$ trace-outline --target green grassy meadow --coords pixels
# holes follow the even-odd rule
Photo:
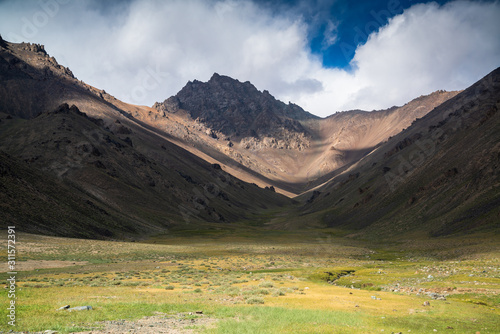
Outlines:
[[[494,236],[460,237],[425,240],[400,241],[386,244],[342,238],[335,230],[271,231],[234,230],[179,231],[132,243],[62,238],[17,233],[17,323],[15,329],[7,324],[7,292],[0,295],[2,301],[0,331],[31,332],[50,330],[67,333],[99,329],[101,321],[122,319],[133,320],[157,314],[172,315],[196,319],[199,313],[216,320],[209,326],[195,324],[189,327],[197,333],[478,333],[500,333],[500,253]],[[63,305],[79,306],[90,305],[93,310],[77,312],[57,311]],[[47,261],[60,261],[58,268],[43,268]],[[2,243],[2,262],[6,263],[6,243]],[[7,274],[2,272],[0,278],[3,285],[7,285]],[[7,240],[6,233],[1,233],[2,240]]]

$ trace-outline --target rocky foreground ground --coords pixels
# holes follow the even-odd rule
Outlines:
[[[217,320],[204,315],[200,310],[196,312],[180,313],[174,315],[157,312],[155,316],[150,316],[134,321],[123,320],[105,321],[96,323],[94,327],[87,331],[74,333],[77,334],[116,334],[120,333],[153,334],[183,334],[196,333],[202,328],[206,328],[212,326]],[[52,330],[45,330],[47,331],[33,333],[36,334],[55,334],[59,332]],[[23,333],[30,333],[28,332],[20,332]]]

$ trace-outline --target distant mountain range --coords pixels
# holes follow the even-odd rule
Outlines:
[[[278,101],[266,91],[260,92],[249,82],[243,83],[225,76],[215,74],[208,82],[191,81],[177,94],[160,103],[156,103],[153,107],[157,112],[134,115],[139,119],[166,132],[231,167],[237,170],[240,177],[252,179],[261,186],[272,185],[279,191],[291,196],[304,192],[340,170],[358,160],[390,137],[398,133],[415,120],[458,93],[441,91],[415,99],[402,107],[395,107],[385,110],[368,112],[357,110],[334,114],[324,120],[307,112],[298,106]]]
[[[500,162],[499,121],[500,71],[496,70],[463,92],[440,91],[417,98],[401,107],[371,112],[356,110],[338,113],[326,118],[316,117],[294,104],[278,101],[267,91],[261,92],[248,82],[243,82],[215,73],[208,82],[191,81],[177,94],[151,107],[130,105],[76,79],[70,70],[48,55],[42,45],[6,42],[0,38],[0,210],[6,222],[16,224],[20,230],[46,234],[98,238],[132,239],[176,229],[218,229],[258,221],[271,228],[335,227],[353,235],[382,237],[397,234],[443,235],[488,230],[498,231],[500,216],[499,166]],[[277,217],[267,221],[270,212],[279,213]]]

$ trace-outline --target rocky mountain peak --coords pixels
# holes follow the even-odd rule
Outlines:
[[[241,82],[239,80],[231,78],[231,77],[223,75],[221,75],[215,72],[212,76],[207,83],[213,85],[224,87],[228,89],[235,88],[240,85],[240,88],[245,88],[255,93],[259,93],[258,89],[249,81]],[[268,91],[264,91],[263,93],[269,93]],[[200,83],[202,82],[198,81],[196,82]]]
[[[214,73],[210,79],[209,82],[213,82],[211,83],[217,82],[232,81],[233,79],[227,76],[222,76],[219,74],[215,72]]]
[[[250,81],[242,82],[215,72],[208,82],[202,82],[197,80],[191,81],[178,93],[161,103],[157,103],[152,107],[164,112],[176,112],[180,109],[187,111],[192,118],[201,122],[212,129],[228,136],[241,138],[250,137],[271,137],[281,139],[291,133],[307,134],[300,121],[317,117],[315,117],[294,104],[287,104],[275,99],[268,91],[260,92]]]

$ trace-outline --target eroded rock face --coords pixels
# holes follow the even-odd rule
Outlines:
[[[292,132],[287,130],[283,130],[280,134],[280,139],[272,137],[265,136],[261,138],[250,137],[246,137],[241,140],[241,146],[245,149],[256,150],[260,150],[265,148],[280,149],[293,150],[297,150],[302,151],[310,146],[310,139],[308,135],[304,133],[296,132]]]
[[[214,132],[218,132],[232,138],[244,139],[250,147],[262,146],[286,148],[290,149],[303,147],[307,147],[309,134],[299,121],[317,118],[296,105],[283,103],[277,100],[266,91],[260,92],[249,82],[243,82],[215,73],[209,81],[205,83],[196,80],[188,83],[177,95],[173,96],[161,103],[155,103],[154,108],[165,113],[175,113],[181,109],[187,111],[192,119],[196,119]]]

